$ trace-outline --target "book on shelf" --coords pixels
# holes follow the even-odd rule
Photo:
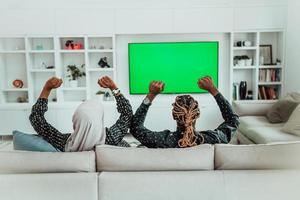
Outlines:
[[[281,72],[280,69],[260,69],[259,72],[259,82],[279,82],[280,80],[280,75],[281,77],[280,72]]]
[[[275,87],[267,86],[259,86],[259,90],[258,99],[261,100],[273,100],[278,99],[278,92],[276,88]]]

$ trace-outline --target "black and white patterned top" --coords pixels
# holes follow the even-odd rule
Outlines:
[[[152,131],[144,127],[144,122],[149,108],[151,104],[147,105],[142,103],[134,115],[131,127],[131,134],[143,145],[150,148],[179,148],[178,142],[182,137],[182,132],[184,131],[179,128],[174,132],[167,130],[162,131],[158,132]],[[217,143],[228,143],[233,135],[237,129],[239,124],[239,120],[238,116],[233,111],[228,101],[220,93],[215,96],[215,99],[219,107],[223,117],[225,121],[214,130],[209,130],[205,131],[195,132],[196,138],[196,143],[199,144],[203,143],[202,135],[204,139],[204,143],[214,144]]]
[[[68,133],[64,134],[59,131],[50,124],[46,120],[44,115],[48,109],[48,99],[39,98],[36,103],[32,108],[31,114],[29,118],[32,126],[33,126],[34,130],[48,142],[53,146],[60,151],[64,151],[64,150],[68,137],[72,134]],[[133,115],[132,108],[128,100],[121,94],[115,96],[117,104],[117,109],[120,114],[119,118],[115,124],[109,128],[106,128],[106,139],[105,143],[107,144],[119,146],[129,146],[129,144],[124,141],[123,138],[128,132],[131,122]]]

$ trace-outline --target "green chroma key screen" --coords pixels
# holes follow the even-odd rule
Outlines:
[[[216,86],[218,86],[218,50],[219,42],[166,42],[164,43],[129,43],[128,46],[129,64],[130,94],[144,94],[148,93],[149,83],[153,80],[157,80],[165,82],[165,88],[163,93],[168,94],[193,93],[206,93],[206,91],[199,89],[197,82],[199,78],[206,76],[211,76]]]

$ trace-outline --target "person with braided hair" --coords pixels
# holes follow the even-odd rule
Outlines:
[[[174,103],[172,112],[173,118],[177,123],[177,130],[173,132],[169,130],[166,130],[158,132],[152,131],[144,127],[144,123],[149,107],[156,96],[164,90],[164,83],[159,81],[154,81],[150,83],[148,94],[133,116],[130,133],[143,145],[150,148],[180,148],[191,147],[205,143],[213,144],[220,143],[228,143],[239,126],[239,118],[233,111],[229,103],[218,90],[214,85],[211,78],[208,76],[198,80],[198,84],[199,88],[206,90],[214,97],[221,111],[224,122],[214,130],[196,131],[195,128],[196,121],[200,116],[200,111],[198,103],[191,95],[183,95],[177,96]]]

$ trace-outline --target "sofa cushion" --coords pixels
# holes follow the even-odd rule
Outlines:
[[[228,170],[232,170],[271,169],[300,169],[300,158],[299,154],[300,150],[300,142],[291,142],[289,143],[261,144],[262,145],[237,145],[219,144],[215,145],[215,169]]]
[[[259,127],[255,128],[252,128],[248,129],[245,131],[243,131],[243,135],[250,139],[252,141],[256,144],[263,144],[277,142],[297,141],[300,141],[300,137],[298,136],[286,133],[281,130],[281,127]]]
[[[269,122],[265,116],[242,116],[244,117],[240,117],[240,121],[239,130],[242,132],[246,132],[249,128],[258,127],[281,127],[285,124],[284,123],[280,123],[274,124],[269,123]]]
[[[60,174],[52,173],[50,174],[0,174],[0,199],[5,200],[98,200],[98,194],[97,173],[62,173]]]
[[[226,192],[226,198],[221,198],[219,199],[234,200],[299,200],[300,170],[250,170],[246,171],[244,170],[224,170],[223,173],[224,181],[224,185]]]
[[[92,152],[32,152],[12,151],[10,152],[0,152],[0,173],[49,173],[56,172],[95,172],[95,153],[91,151]]]
[[[214,168],[214,148],[212,145],[205,144],[194,147],[188,148],[157,149],[145,148],[125,148],[105,145],[101,145],[96,147],[97,166],[97,171],[153,171],[176,170],[210,170]]]
[[[13,141],[14,149],[17,150],[35,151],[42,152],[57,152],[60,151],[56,149],[50,144],[41,137],[41,136],[33,134],[28,134],[18,131],[13,131]]]
[[[223,200],[226,195],[223,175],[223,171],[164,171],[162,172],[157,171],[153,172],[103,172],[99,174],[99,199],[104,200],[194,200],[198,199],[211,200]]]
[[[274,123],[278,123],[287,122],[290,116],[299,103],[291,100],[287,100],[284,99],[277,101],[268,111],[266,115],[266,116],[269,122]]]
[[[295,136],[300,136],[300,104],[294,111],[291,116],[287,123],[286,123],[282,129],[282,131],[292,134],[297,135]]]

